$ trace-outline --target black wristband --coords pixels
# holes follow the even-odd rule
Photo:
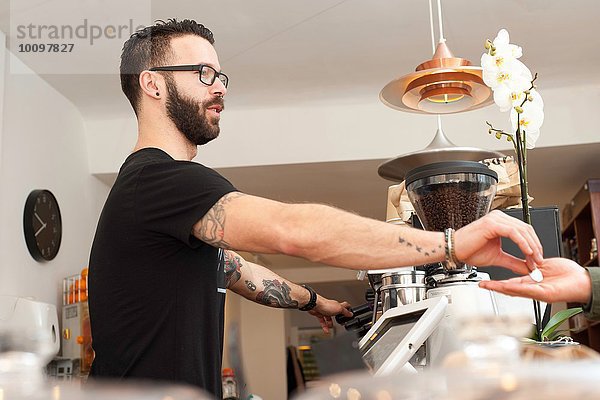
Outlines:
[[[311,310],[316,306],[317,302],[317,294],[310,286],[306,285],[300,285],[304,288],[309,291],[310,294],[310,298],[307,304],[302,307],[299,308],[300,311],[307,311]]]

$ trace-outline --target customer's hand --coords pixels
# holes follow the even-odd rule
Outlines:
[[[543,261],[539,268],[545,279],[539,283],[534,282],[529,276],[518,277],[502,281],[483,281],[479,283],[480,287],[513,296],[527,297],[550,303],[563,301],[580,303],[584,304],[589,302],[591,295],[591,280],[587,271],[578,264],[571,260],[563,258],[551,258]],[[529,272],[524,268],[511,268],[515,273],[526,274]]]
[[[460,229],[455,232],[455,247],[456,257],[461,261],[470,265],[481,266],[495,265],[513,269],[526,268],[530,271],[543,262],[543,253],[541,244],[532,226],[508,215],[496,210]],[[517,245],[525,256],[525,261],[504,252],[501,247],[501,237],[509,238]]]
[[[311,315],[315,316],[319,321],[322,328],[325,333],[329,333],[329,329],[333,327],[332,317],[341,314],[346,317],[352,317],[353,314],[349,311],[350,305],[347,301],[341,303],[337,301],[328,299],[319,295],[317,299],[317,305],[312,310],[308,311]]]

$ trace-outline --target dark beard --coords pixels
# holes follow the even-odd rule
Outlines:
[[[166,78],[166,84],[168,95],[166,105],[167,115],[175,125],[180,132],[192,143],[196,145],[203,145],[218,137],[220,130],[218,120],[213,123],[209,121],[206,115],[207,108],[216,105],[224,106],[222,97],[217,97],[213,100],[205,104],[202,102],[200,103],[187,96],[179,94],[175,82]]]

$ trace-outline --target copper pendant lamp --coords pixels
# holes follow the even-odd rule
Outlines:
[[[486,106],[493,102],[491,89],[482,81],[482,67],[473,66],[469,60],[462,58],[455,57],[449,49],[443,36],[441,18],[441,6],[438,0],[438,18],[440,29],[440,39],[436,47],[432,58],[418,65],[414,72],[391,81],[380,92],[380,100],[389,107],[402,111],[427,114],[445,114],[462,112],[472,110]],[[432,35],[433,40],[433,19],[430,8]]]

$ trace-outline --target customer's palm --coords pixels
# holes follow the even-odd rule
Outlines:
[[[563,258],[553,258],[545,260],[539,267],[545,279],[540,283],[535,282],[527,275],[502,281],[485,281],[480,283],[481,287],[503,293],[508,295],[532,298],[550,303],[563,301],[583,303],[588,303],[591,295],[591,283],[589,275],[586,270],[573,261]],[[528,271],[523,269],[513,270],[518,273],[526,274]]]

